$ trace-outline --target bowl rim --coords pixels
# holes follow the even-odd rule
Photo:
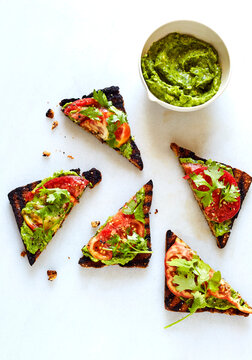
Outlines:
[[[143,83],[148,95],[149,100],[157,103],[168,110],[171,110],[181,112],[189,112],[198,110],[202,109],[206,107],[216,100],[224,91],[229,83],[231,72],[231,65],[229,52],[227,47],[224,41],[220,35],[214,30],[207,25],[203,23],[197,21],[185,19],[186,20],[175,20],[165,23],[158,27],[153,30],[149,35],[142,46],[139,61],[138,63],[139,67],[140,77]],[[199,105],[187,107],[177,106],[168,103],[164,101],[157,98],[149,89],[146,83],[142,73],[141,61],[143,54],[144,49],[146,44],[151,37],[157,32],[169,24],[175,24],[177,23],[193,23],[204,27],[212,32],[221,42],[226,52],[227,56],[228,66],[227,71],[227,75],[222,87],[218,89],[217,93],[210,99],[204,103]],[[190,33],[185,31],[183,34],[188,34],[192,36],[196,37],[201,40],[201,38]],[[160,40],[172,32],[167,32],[167,34],[154,41]],[[208,41],[202,40],[206,42]]]

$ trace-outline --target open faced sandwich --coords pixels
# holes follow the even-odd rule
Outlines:
[[[33,265],[35,261],[51,240],[66,218],[75,204],[77,204],[86,187],[92,188],[101,181],[101,173],[94,168],[81,174],[79,169],[68,171],[60,171],[55,173],[51,176],[41,181],[36,181],[25,186],[19,187],[11,191],[8,195],[25,248],[30,265]]]
[[[110,265],[118,265],[126,267],[147,267],[151,256],[151,245],[150,232],[149,215],[152,199],[152,193],[153,185],[151,179],[114,215],[109,217],[105,223],[100,227],[96,233],[82,249],[83,257],[79,259],[79,264],[84,267],[94,267],[98,268]]]
[[[190,186],[197,201],[213,234],[216,238],[218,247],[223,248],[228,241],[233,224],[239,213],[243,201],[251,184],[252,177],[245,172],[219,162],[204,159],[199,157],[193,152],[187,149],[180,147],[176,144],[172,142],[171,148],[178,157],[180,163],[185,173],[184,179],[188,181]]]
[[[166,234],[165,276],[165,307],[167,310],[181,312],[190,312],[186,317],[196,312],[200,312],[205,311],[223,313],[231,315],[238,315],[247,316],[252,313],[252,308],[242,299],[241,295],[230,286],[222,277],[220,271],[215,271],[198,256],[196,252],[191,249],[185,242],[175,235],[172,231],[168,230]],[[183,318],[167,326],[168,327],[177,323],[184,319]]]
[[[113,86],[98,91],[94,90],[90,95],[85,95],[80,99],[73,98],[69,99],[65,99],[60,102],[60,105],[64,114],[75,123],[98,138],[100,141],[105,143],[125,157],[138,168],[142,171],[143,165],[140,152],[131,134],[131,130],[128,121],[126,111],[125,111],[123,98],[119,92],[119,87]]]

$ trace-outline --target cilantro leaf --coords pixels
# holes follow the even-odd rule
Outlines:
[[[205,308],[207,305],[205,295],[200,292],[201,291],[196,291],[193,295],[193,302],[189,310],[191,314],[195,313],[198,309]]]
[[[236,202],[238,197],[240,196],[240,192],[238,187],[233,184],[232,183],[231,187],[229,183],[228,186],[224,189],[223,189],[221,194],[222,196],[220,202],[224,201],[229,202]]]
[[[93,106],[88,106],[90,107],[82,108],[84,109],[80,110],[80,114],[81,114],[93,120],[101,121],[99,120],[102,120],[98,117],[103,115],[99,109]]]
[[[189,273],[186,275],[175,275],[173,279],[173,283],[179,285],[175,287],[178,291],[191,290],[193,291],[198,290],[198,286],[195,281],[195,276],[193,273]]]
[[[220,271],[216,271],[211,278],[208,283],[208,287],[211,291],[216,292],[218,291],[220,284],[221,279],[221,275]]]
[[[102,106],[108,108],[112,105],[112,102],[108,100],[105,94],[100,90],[98,90],[98,93],[95,89],[93,92],[93,98]]]

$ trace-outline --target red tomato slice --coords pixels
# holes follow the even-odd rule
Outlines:
[[[83,177],[72,175],[64,175],[66,176],[61,176],[50,180],[43,185],[44,187],[49,189],[56,188],[65,189],[69,191],[69,192],[75,199],[79,197],[89,183],[90,182]],[[40,188],[39,188],[35,191],[38,192]]]
[[[128,123],[124,123],[120,125],[115,132],[115,135],[117,143],[117,147],[119,147],[125,143],[127,142],[130,137],[131,133],[130,127]]]
[[[120,210],[115,216],[111,218],[102,230],[94,237],[90,240],[87,246],[92,256],[100,260],[110,260],[112,257],[112,250],[105,250],[110,247],[106,242],[114,235],[119,235],[121,239],[126,239],[128,235],[132,235],[135,231],[142,237],[144,237],[145,231],[144,224],[135,219],[133,215],[124,215]]]
[[[98,107],[99,105],[99,104],[95,99],[91,98],[83,98],[85,99],[80,99],[75,101],[70,104],[64,109],[64,113],[65,115],[69,115],[70,112],[74,110],[81,110],[81,108],[88,106],[94,106]]]
[[[221,201],[221,190],[216,188],[212,193],[213,200],[211,204],[204,209],[204,211],[209,220],[219,223],[221,223],[225,221],[233,218],[240,209],[240,195],[235,202],[231,202]],[[212,181],[210,177],[203,172],[208,168],[200,164],[187,164],[182,164],[182,165],[187,175],[183,178],[189,179],[189,174],[193,173],[197,174],[201,174],[204,179],[212,186]],[[218,180],[223,182],[225,186],[232,185],[238,187],[235,179],[230,173],[223,169],[224,175]],[[197,187],[192,180],[192,185],[194,189],[197,189],[201,191],[209,191],[208,187],[204,185]]]
[[[179,291],[176,289],[177,285],[173,282],[173,279],[176,274],[176,267],[168,265],[167,261],[168,262],[174,259],[184,259],[190,261],[195,253],[188,247],[186,245],[181,239],[177,238],[174,243],[167,252],[165,258],[165,272],[167,284],[168,287],[173,294],[180,297],[181,296],[185,298],[192,298],[193,296],[190,290]]]

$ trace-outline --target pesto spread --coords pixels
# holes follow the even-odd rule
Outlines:
[[[154,42],[146,54],[142,58],[141,64],[143,76],[149,89],[155,96],[161,100],[176,106],[185,107],[190,107],[199,105],[204,103],[211,99],[218,91],[221,81],[221,68],[219,64],[217,51],[209,44],[192,36],[176,33],[172,33],[156,42]]]

